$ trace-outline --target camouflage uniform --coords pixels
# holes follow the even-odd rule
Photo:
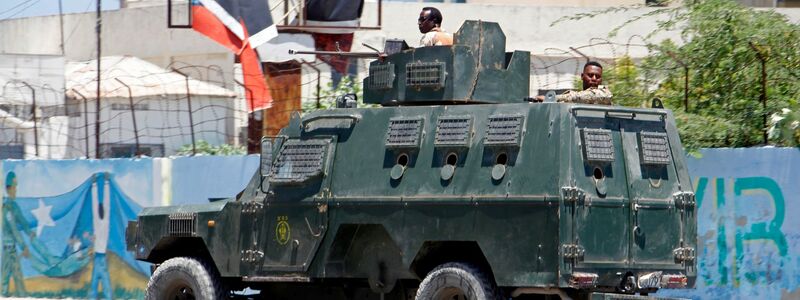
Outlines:
[[[607,87],[601,85],[596,88],[590,88],[583,91],[568,91],[563,94],[555,96],[558,102],[573,103],[595,104],[612,105],[612,99],[613,95]]]
[[[2,241],[3,245],[2,268],[2,296],[9,296],[10,281],[12,278],[15,286],[15,296],[26,296],[27,292],[25,288],[24,281],[20,265],[21,258],[17,251],[18,247],[23,248],[23,257],[26,249],[24,240],[17,227],[27,225],[24,220],[22,211],[13,199],[4,197],[2,206],[3,220],[3,234]]]

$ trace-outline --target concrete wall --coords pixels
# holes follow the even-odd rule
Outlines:
[[[538,64],[547,61],[580,60],[580,56],[568,49],[593,44],[597,46],[580,48],[586,55],[597,58],[610,58],[625,54],[637,58],[647,55],[646,47],[627,44],[643,44],[641,37],[651,33],[656,26],[656,18],[641,20],[621,30],[616,38],[607,38],[608,32],[633,17],[652,11],[656,8],[639,8],[577,21],[567,21],[551,25],[562,17],[596,11],[599,7],[557,7],[537,5],[435,3],[444,15],[443,29],[455,33],[464,20],[475,19],[497,22],[502,26],[507,38],[507,49],[528,50],[534,55],[532,68],[542,75],[540,79],[532,78],[531,90],[570,87],[574,63],[548,68]],[[233,56],[229,51],[190,29],[167,29],[166,6],[149,6],[153,1],[136,1],[137,7],[103,13],[103,55],[130,55],[139,57],[163,67],[181,66],[194,77],[219,83],[227,88],[236,89]],[[0,20],[0,53],[60,54],[60,40],[58,16]],[[403,38],[412,46],[418,46],[420,35],[416,22],[420,8],[433,4],[418,2],[383,2],[382,30],[356,32],[352,51],[372,51],[360,44],[365,43],[380,47],[386,38]],[[88,60],[95,56],[94,13],[66,15],[64,19],[65,37],[65,60]],[[303,99],[312,101],[316,90],[316,72],[304,66]],[[366,2],[361,25],[369,26],[377,24],[377,2]],[[776,9],[794,22],[800,21],[800,9]],[[654,36],[655,41],[667,38],[679,40],[678,33],[670,32]],[[330,79],[330,70],[322,63],[322,88]],[[366,73],[368,60],[359,62],[359,73]],[[626,2],[634,0],[604,0],[597,3]]]
[[[661,290],[655,295],[697,299],[798,299],[800,295],[800,217],[800,186],[795,183],[800,174],[800,151],[795,148],[748,148],[744,149],[703,149],[701,157],[689,157],[687,162],[697,200],[698,243],[697,252],[698,279],[695,289],[679,290]],[[100,172],[109,172],[117,182],[120,190],[141,206],[207,203],[208,198],[231,197],[242,189],[258,166],[258,155],[221,157],[215,156],[97,160],[0,160],[0,181],[12,170],[16,173],[18,180],[18,201],[30,201],[33,208],[42,197],[48,206],[51,198],[73,190],[93,174]],[[67,290],[55,284],[50,286],[50,298],[70,296],[69,291],[58,295],[58,290]],[[27,284],[35,285],[37,281],[58,279],[25,274]],[[132,288],[142,290],[145,286],[146,276],[132,283]],[[88,288],[88,282],[82,280],[79,284]],[[85,298],[85,294],[72,297]]]
[[[102,32],[102,56],[121,55],[130,55],[144,59],[165,68],[173,64],[209,66],[217,66],[229,73],[227,78],[216,78],[212,75],[209,81],[216,82],[225,82],[230,89],[233,82],[231,74],[233,63],[233,54],[228,50],[190,29],[167,29],[166,9],[162,7],[134,8],[104,12]],[[0,53],[61,55],[60,42],[59,16],[45,16],[0,21]],[[65,14],[64,19],[64,58],[69,61],[81,61],[94,59],[96,55],[95,13],[84,13],[82,14]]]
[[[454,33],[463,21],[469,19],[480,19],[500,23],[507,37],[507,48],[528,50],[535,54],[541,54],[550,48],[567,49],[571,46],[587,45],[594,38],[605,38],[611,29],[622,24],[632,17],[652,11],[655,8],[643,8],[605,15],[579,21],[569,21],[550,26],[561,17],[596,11],[596,8],[478,4],[440,3],[436,5],[444,15],[443,29]],[[225,49],[190,29],[167,29],[166,9],[163,5],[104,12],[103,55],[131,55],[143,58],[164,67],[176,61],[192,64],[217,65],[226,70],[232,70],[233,55]],[[60,37],[57,16],[0,20],[0,53],[60,54]],[[382,30],[357,32],[356,51],[365,50],[359,42],[376,42],[388,37],[403,38],[415,47],[420,37],[416,24],[420,9],[430,3],[387,2],[383,4]],[[95,54],[94,13],[65,15],[64,22],[66,40],[64,57],[68,60],[91,60]],[[651,18],[637,23],[622,30],[612,42],[627,43],[633,37],[633,42],[638,42],[635,36],[645,36],[655,28],[655,20]],[[377,24],[377,3],[365,3],[362,25]],[[785,14],[794,22],[800,21],[800,9],[776,9]],[[680,38],[675,32],[655,38]],[[614,54],[609,52],[586,53],[604,57]]]
[[[0,188],[0,198],[20,208],[15,212],[4,208],[3,217],[17,221],[20,226],[8,230],[17,230],[25,236],[25,240],[16,240],[16,256],[11,256],[10,247],[3,247],[0,255],[4,263],[17,263],[20,269],[3,271],[17,275],[20,280],[3,280],[1,298],[6,300],[10,296],[32,299],[95,299],[93,293],[99,294],[105,299],[143,299],[150,272],[148,264],[135,261],[132,252],[125,250],[124,233],[127,222],[134,219],[142,207],[190,203],[207,203],[209,198],[225,198],[234,196],[242,190],[257,168],[259,157],[252,156],[201,156],[193,157],[89,160],[0,160],[0,180],[4,180],[12,171],[16,175],[17,193],[12,202],[5,188]],[[89,274],[104,275],[107,281],[98,286],[98,279]],[[91,211],[106,208],[104,216]],[[27,294],[20,292],[23,283]],[[24,250],[28,255],[19,255]]]

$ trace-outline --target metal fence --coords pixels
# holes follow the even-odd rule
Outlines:
[[[96,78],[82,82],[78,85],[67,82],[65,90],[56,90],[43,86],[35,86],[23,81],[10,81],[0,92],[0,158],[54,158],[156,156],[168,156],[179,152],[191,154],[197,149],[209,145],[232,145],[241,147],[258,142],[264,128],[252,128],[253,122],[269,122],[263,112],[248,113],[242,85],[236,70],[227,70],[219,66],[203,66],[175,62],[160,72],[174,72],[185,75],[154,83],[155,78],[168,78],[160,74],[140,74],[136,76],[120,73],[114,76],[104,75],[102,85],[117,85],[117,89],[107,90],[98,104],[96,95],[88,95],[82,88],[97,85]],[[585,63],[589,60],[597,61],[604,65],[604,83],[613,85],[621,80],[620,75],[636,76],[628,79],[638,82],[636,88],[645,90],[638,93],[622,90],[613,90],[616,104],[649,103],[649,99],[635,98],[654,90],[663,79],[664,74],[686,71],[686,88],[690,87],[687,67],[678,56],[673,56],[673,61],[658,68],[643,64],[643,58],[657,51],[635,35],[626,43],[615,43],[599,38],[590,40],[588,44],[564,49],[547,49],[539,53],[531,53],[530,95],[541,95],[551,90],[561,92],[575,87]],[[301,73],[301,101],[317,108],[325,96],[330,96],[330,82],[338,81],[342,77],[321,61],[296,63],[294,68],[281,71]],[[235,97],[230,98],[214,96],[189,88],[189,77],[234,92]],[[369,60],[351,60],[350,73],[354,73],[352,84],[360,86],[368,70]],[[299,109],[299,105],[281,105],[285,102],[297,102],[298,98],[274,97],[271,113],[286,113]],[[144,96],[132,96],[139,90],[178,84],[186,86],[179,92],[172,91]],[[41,97],[63,97],[64,101],[56,105],[39,105]],[[273,95],[280,95],[285,86],[270,86]],[[684,105],[691,105],[686,97]]]

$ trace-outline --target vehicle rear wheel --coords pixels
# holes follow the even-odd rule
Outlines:
[[[464,263],[446,263],[437,267],[426,276],[418,288],[416,298],[418,300],[492,300],[497,299],[497,290],[492,282],[485,273],[482,273],[479,269]]]
[[[217,273],[213,268],[202,261],[195,258],[185,257],[178,257],[167,260],[158,267],[153,274],[147,285],[145,299],[150,300],[178,300],[209,299],[225,299],[227,290],[226,292]]]

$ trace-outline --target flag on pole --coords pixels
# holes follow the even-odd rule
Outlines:
[[[192,26],[195,31],[199,32],[234,52],[239,58],[242,66],[244,85],[249,112],[270,107],[272,99],[261,69],[260,59],[253,49],[277,36],[277,29],[271,18],[267,0],[194,0],[192,4]]]

